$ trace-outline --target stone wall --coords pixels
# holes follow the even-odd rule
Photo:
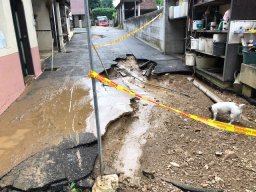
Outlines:
[[[143,29],[134,35],[137,37],[137,38],[145,42],[151,46],[163,52],[164,50],[164,17],[162,16],[156,20],[148,26]],[[164,10],[157,10],[155,11],[138,17],[132,18],[130,18],[124,21],[124,29],[129,32],[140,27],[141,26],[151,20]]]

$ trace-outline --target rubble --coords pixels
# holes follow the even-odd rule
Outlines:
[[[117,190],[118,186],[118,176],[114,174],[112,175],[98,176],[96,179],[96,181],[92,189],[92,192],[115,192]]]

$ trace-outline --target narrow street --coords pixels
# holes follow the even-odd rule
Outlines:
[[[131,192],[138,191],[168,191],[177,192],[182,191],[162,179],[164,178],[199,187],[218,188],[228,192],[256,192],[256,175],[256,141],[254,137],[222,131],[181,116],[147,102],[136,99],[109,86],[105,86],[97,82],[101,131],[103,140],[103,158],[106,172],[119,173],[119,191]],[[54,57],[54,66],[58,69],[52,72],[46,71],[29,85],[24,92],[0,117],[0,191],[68,191],[68,183],[75,181],[86,189],[90,189],[95,179],[99,174],[99,163],[97,157],[97,144],[92,99],[91,80],[87,77],[89,70],[88,45],[86,39],[86,33],[75,33],[65,52],[57,53]],[[143,71],[137,66],[150,59],[161,66],[165,62],[181,62],[178,58],[163,54],[132,36],[122,41],[112,45],[98,49],[99,55],[109,74],[111,80],[131,90],[144,96],[158,101],[179,110],[203,117],[211,118],[211,113],[208,108],[214,103],[207,96],[192,84],[187,78],[193,76],[184,73],[183,68],[181,74],[164,73],[160,75],[151,75],[148,79],[143,76]],[[232,101],[246,104],[243,114],[252,122],[242,121],[234,123],[246,127],[255,126],[256,116],[255,107],[242,98],[232,93],[205,86],[225,101]],[[92,38],[94,45],[103,44],[124,35],[126,31],[108,27],[92,27]],[[94,50],[94,57],[95,71],[107,75]],[[134,78],[131,73],[145,82],[163,87],[157,88],[144,83]],[[228,117],[222,117],[222,121],[228,122]]]

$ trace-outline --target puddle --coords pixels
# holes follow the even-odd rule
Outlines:
[[[94,34],[93,33],[92,38],[97,39],[105,38],[107,36],[102,35],[98,35]]]
[[[3,114],[1,115],[0,122],[1,127],[0,132],[0,176],[11,168],[19,163],[31,155],[46,148],[57,144],[61,142],[63,137],[75,132],[77,133],[85,131],[86,123],[85,121],[92,111],[92,108],[90,102],[88,83],[79,81],[60,91],[55,95],[47,99],[40,101],[37,106],[31,105],[29,99],[18,101],[19,111],[23,111],[22,115],[16,117],[17,110],[8,110]]]

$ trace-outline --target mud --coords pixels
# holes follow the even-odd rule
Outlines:
[[[63,137],[75,132],[78,133],[84,131],[86,126],[86,118],[90,115],[92,108],[90,104],[89,90],[88,85],[80,82],[76,82],[55,93],[50,96],[46,96],[47,99],[41,99],[37,106],[30,105],[34,102],[32,100],[20,98],[18,102],[19,108],[18,112],[11,108],[1,115],[0,122],[1,127],[0,132],[0,172],[2,175],[7,172],[13,167],[24,160],[28,157],[51,146],[59,144],[62,141]],[[35,100],[39,98],[32,98]]]

